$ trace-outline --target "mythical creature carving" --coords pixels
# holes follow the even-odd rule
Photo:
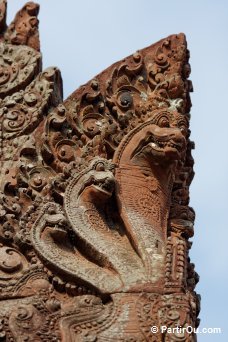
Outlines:
[[[163,333],[159,330],[153,334],[151,327],[165,325],[169,327],[198,326],[199,298],[193,290],[199,278],[189,257],[195,213],[189,205],[189,186],[194,175],[191,151],[195,146],[190,139],[189,123],[191,103],[189,94],[192,90],[192,85],[188,78],[190,73],[189,58],[185,36],[181,34],[170,36],[114,64],[76,91],[66,100],[62,101],[62,84],[60,71],[53,67],[42,72],[37,17],[39,6],[30,2],[17,14],[12,24],[7,27],[5,19],[7,1],[0,0],[0,160],[1,166],[0,189],[0,339],[7,341],[154,341],[196,341],[196,336],[192,334]]]

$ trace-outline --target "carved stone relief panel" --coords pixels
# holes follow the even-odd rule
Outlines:
[[[184,34],[172,35],[112,65],[73,93],[66,100],[62,100],[62,83],[60,71],[56,68],[48,68],[42,72],[37,17],[39,6],[33,3],[27,3],[7,28],[5,20],[6,1],[2,0],[0,6],[0,158],[1,167],[0,188],[0,338],[4,341],[88,341],[197,341],[194,334],[163,333],[159,330],[153,333],[151,327],[198,326],[199,298],[194,290],[198,277],[190,260],[189,253],[195,215],[189,204],[189,187],[194,175],[191,151],[194,147],[189,128],[192,84],[188,78],[190,73],[189,54]]]

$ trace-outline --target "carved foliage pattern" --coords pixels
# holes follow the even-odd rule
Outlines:
[[[0,197],[0,338],[7,341],[136,341],[195,341],[195,336],[158,334],[153,335],[150,330],[151,326],[165,325],[172,327],[198,324],[199,300],[194,291],[198,276],[189,257],[190,239],[193,235],[194,211],[189,206],[189,187],[194,175],[191,151],[195,146],[190,140],[189,120],[191,83],[188,79],[190,73],[189,56],[184,34],[173,35],[116,63],[75,92],[62,103],[62,86],[60,72],[54,67],[41,72],[41,56],[39,50],[38,21],[37,17],[39,6],[33,3],[26,4],[7,28],[5,21],[6,1],[0,1],[0,142],[1,168]],[[150,129],[149,135],[144,128],[147,124]],[[115,167],[108,159],[115,161]]]
[[[40,70],[41,54],[28,47],[23,46],[16,46],[8,44],[1,42],[0,45],[0,98],[4,98],[4,97],[22,89],[37,75]]]

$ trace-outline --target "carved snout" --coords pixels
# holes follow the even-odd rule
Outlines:
[[[153,138],[154,140],[153,147],[163,147],[166,154],[168,153],[171,155],[176,150],[180,156],[185,152],[186,148],[186,140],[180,129],[175,127],[174,128],[170,127],[161,128],[157,126],[154,130],[153,133]],[[172,156],[175,156],[175,152],[174,155]]]
[[[159,140],[162,141],[168,141],[172,140],[179,144],[184,146],[186,145],[186,141],[180,129],[175,127],[167,127],[162,128],[158,126],[157,125],[153,132],[154,137]]]
[[[91,174],[87,181],[85,181],[84,185],[80,191],[79,192],[80,200],[84,201],[89,202],[97,201],[98,199],[103,201],[112,196],[112,194],[115,188],[115,179],[113,173],[110,171],[101,171],[97,172],[91,172]]]

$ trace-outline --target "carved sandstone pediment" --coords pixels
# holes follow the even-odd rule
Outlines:
[[[6,341],[170,341],[196,341],[194,334],[163,334],[159,331],[152,333],[151,327],[165,325],[169,327],[190,325],[194,327],[198,325],[199,300],[194,290],[198,277],[188,255],[191,244],[189,238],[193,236],[194,211],[189,205],[189,187],[194,175],[191,151],[195,146],[190,139],[189,127],[192,84],[188,78],[190,73],[189,54],[184,34],[172,35],[112,65],[73,93],[66,100],[62,100],[62,83],[60,71],[56,68],[41,69],[37,16],[39,7],[33,3],[26,4],[7,28],[5,21],[6,0],[0,2],[0,125],[1,129],[0,140],[0,317],[1,321],[0,338]]]

